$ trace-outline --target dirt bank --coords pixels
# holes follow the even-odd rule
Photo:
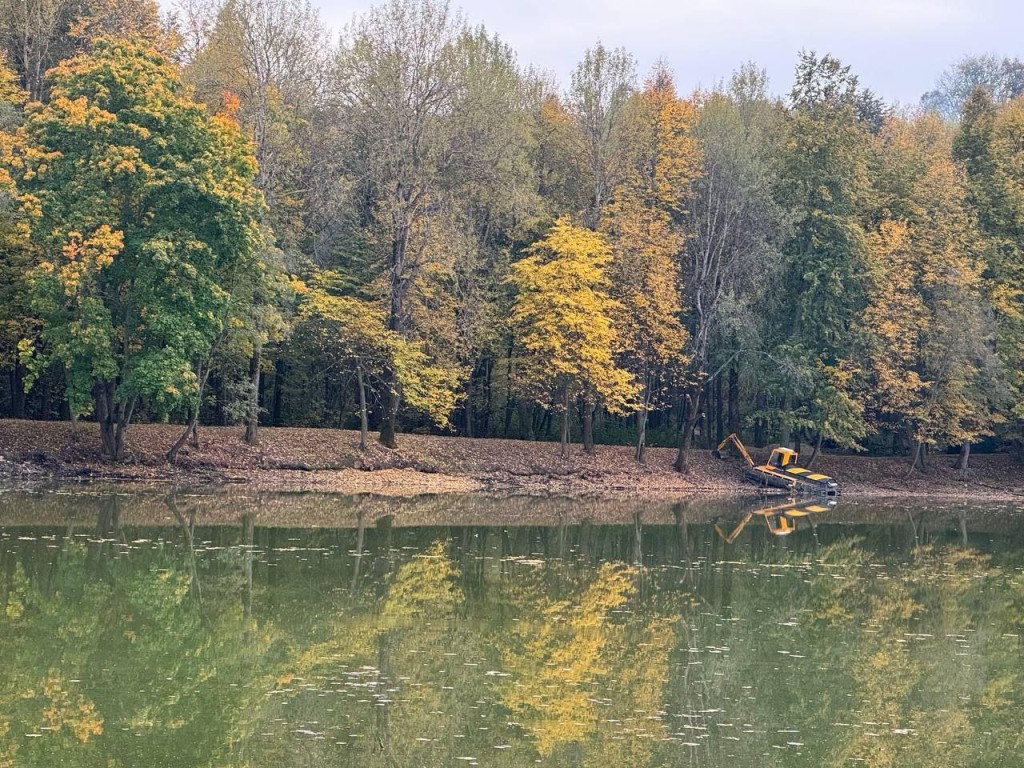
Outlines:
[[[130,430],[128,459],[119,465],[101,461],[97,428],[92,424],[81,424],[74,440],[68,423],[0,420],[0,476],[11,482],[52,478],[114,481],[132,484],[174,484],[187,486],[239,483],[254,491],[290,490],[401,495],[472,492],[549,494],[574,497],[647,498],[660,501],[693,496],[749,494],[752,487],[742,482],[739,461],[715,461],[708,451],[694,451],[691,472],[684,476],[672,471],[673,449],[650,449],[647,466],[636,465],[629,447],[600,445],[595,455],[587,456],[575,446],[570,461],[559,459],[557,444],[511,440],[402,435],[400,450],[391,451],[373,443],[365,453],[358,450],[358,433],[339,430],[292,428],[263,428],[258,446],[245,445],[240,428],[202,428],[200,449],[184,448],[175,468],[167,464],[163,456],[181,429],[174,425],[136,425]],[[998,454],[972,456],[972,468],[966,480],[952,467],[954,456],[930,456],[927,474],[906,478],[906,459],[824,455],[815,467],[839,479],[845,496],[966,496],[979,499],[1024,500],[1024,464],[1018,456]],[[754,451],[755,458],[766,458],[768,449]]]

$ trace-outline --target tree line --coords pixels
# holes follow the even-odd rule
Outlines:
[[[774,96],[763,69],[747,63],[717,87],[681,95],[664,63],[642,77],[631,53],[597,44],[585,52],[566,85],[520,62],[508,45],[440,0],[391,0],[355,17],[336,40],[307,0],[189,0],[164,17],[149,0],[35,0],[6,6],[0,36],[6,60],[0,79],[0,360],[7,386],[0,388],[0,415],[98,420],[105,455],[120,460],[131,422],[171,420],[183,428],[167,455],[172,462],[204,424],[244,424],[246,441],[256,442],[261,424],[351,427],[394,448],[401,430],[560,440],[566,457],[571,443],[632,442],[641,463],[648,444],[678,446],[676,469],[687,471],[690,450],[738,431],[752,441],[824,447],[910,455],[913,469],[923,469],[927,451],[959,447],[964,470],[972,443],[1020,440],[1024,328],[1024,66],[1017,60],[970,56],[948,69],[916,109],[888,106],[834,56],[800,52],[788,96]]]

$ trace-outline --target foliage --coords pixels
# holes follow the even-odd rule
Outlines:
[[[922,95],[921,104],[925,109],[936,112],[948,120],[955,120],[961,117],[965,106],[972,97],[975,91],[980,89],[996,102],[1006,102],[1024,94],[1024,63],[1016,58],[1001,58],[991,55],[971,55],[962,58],[942,73],[936,81],[936,88]]]
[[[397,430],[451,428],[466,436],[555,437],[558,414],[566,441],[571,413],[582,412],[584,446],[636,434],[639,461],[645,441],[678,444],[680,470],[692,446],[708,448],[728,431],[752,427],[751,441],[890,451],[1019,437],[1024,423],[1024,345],[1020,61],[994,56],[968,56],[941,76],[926,116],[886,105],[833,55],[802,52],[787,100],[773,96],[765,71],[748,62],[719,87],[681,97],[664,62],[641,79],[631,52],[594,44],[562,84],[520,62],[502,38],[470,22],[444,0],[388,0],[355,16],[336,43],[309,0],[186,0],[163,18],[153,0],[31,0],[1,4],[0,41],[11,67],[0,74],[0,301],[0,415],[47,417],[96,415],[108,453],[118,455],[131,418],[226,424],[243,418],[250,443],[260,423],[346,425],[353,394],[362,393],[360,415],[393,447]],[[571,256],[537,249],[570,219],[602,241]],[[294,275],[330,278],[298,301]]]
[[[613,256],[605,237],[571,224],[568,218],[560,218],[546,237],[531,246],[526,257],[513,265],[512,279],[519,291],[510,319],[517,330],[517,344],[520,351],[517,380],[521,392],[541,404],[560,403],[563,410],[579,396],[598,397],[611,412],[624,413],[631,408],[637,390],[629,373],[616,365],[613,358],[621,343],[611,321],[619,304],[608,296],[606,270]]]
[[[48,366],[59,364],[65,369],[69,407],[78,416],[93,411],[96,386],[110,389],[107,409],[120,408],[121,423],[128,424],[135,400],[143,399],[159,412],[167,412],[196,389],[192,360],[206,353],[224,326],[234,287],[256,268],[260,234],[256,224],[263,201],[251,183],[256,169],[248,146],[230,117],[211,117],[187,95],[168,61],[135,43],[98,41],[92,53],[64,62],[53,74],[52,100],[29,110],[23,130],[24,151],[16,163],[23,192],[34,210],[33,233],[45,254],[32,276],[33,307],[44,323],[35,341],[24,344],[23,358],[30,368],[30,383]]]
[[[352,297],[333,295],[329,290],[331,274],[317,276],[320,287],[303,288],[294,335],[297,342],[332,369],[334,375],[354,376],[358,372],[380,386],[389,386],[389,372],[394,371],[408,405],[426,414],[439,426],[447,426],[450,415],[455,406],[457,377],[452,371],[431,365],[422,349],[387,327],[387,315],[379,304]]]

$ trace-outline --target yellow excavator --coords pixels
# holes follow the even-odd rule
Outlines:
[[[813,515],[826,512],[837,503],[833,500],[825,501],[821,504],[797,504],[794,499],[790,499],[785,503],[750,511],[728,533],[717,522],[714,527],[716,534],[728,544],[733,544],[754,517],[761,517],[772,536],[787,536],[796,531],[800,520],[810,519],[813,528]]]
[[[838,496],[841,492],[838,484],[832,477],[797,466],[798,454],[793,449],[779,447],[774,449],[767,463],[762,465],[756,464],[737,434],[733,433],[724,439],[713,453],[716,458],[724,459],[723,451],[731,445],[736,448],[746,462],[745,477],[761,487],[773,487],[787,490],[793,493],[814,493],[830,497]]]

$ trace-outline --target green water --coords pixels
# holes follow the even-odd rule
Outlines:
[[[654,506],[519,499],[438,498],[398,501],[303,495],[250,497],[238,494],[129,496],[73,491],[0,495],[0,766],[112,767],[261,766],[1020,766],[1024,752],[1024,527],[1021,509],[845,503],[798,523],[791,536],[774,536],[758,515],[728,545],[713,525],[728,535],[757,504]]]

